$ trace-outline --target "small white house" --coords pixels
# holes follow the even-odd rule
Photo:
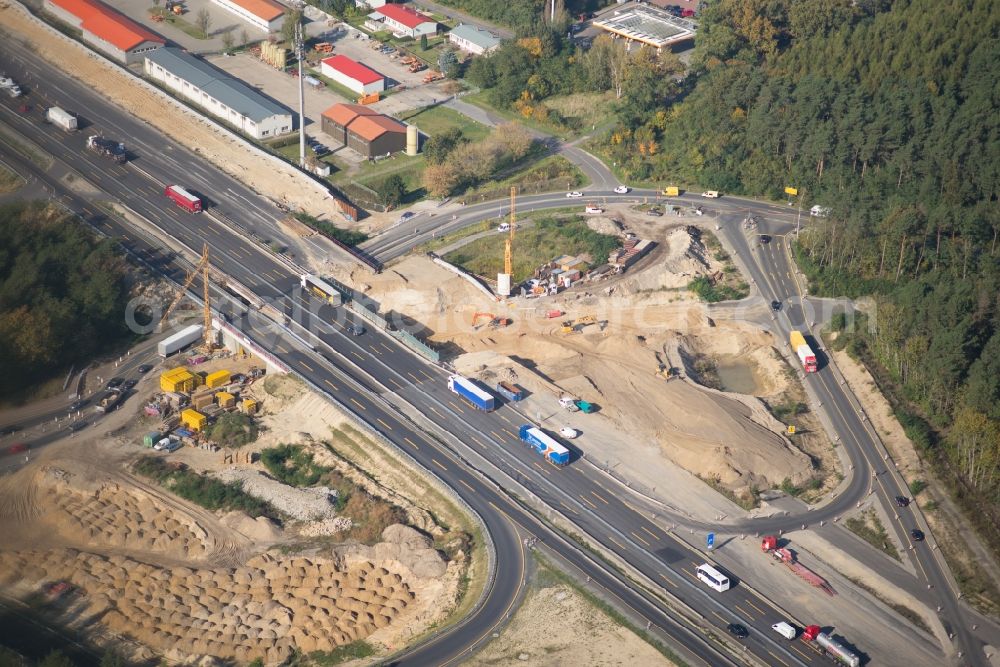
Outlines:
[[[461,50],[476,55],[486,54],[494,50],[500,45],[501,41],[498,35],[478,26],[467,24],[460,24],[451,30],[449,34],[449,41]]]
[[[370,20],[384,24],[385,28],[398,37],[406,36],[416,38],[422,35],[436,35],[438,23],[431,18],[402,5],[394,4],[384,4],[369,15]]]
[[[228,10],[253,26],[266,32],[275,32],[281,29],[285,16],[285,7],[274,0],[212,0],[217,4]]]

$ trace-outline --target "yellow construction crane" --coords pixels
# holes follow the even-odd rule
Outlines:
[[[167,308],[161,318],[161,324],[168,317],[184,296],[200,273],[203,278],[203,329],[204,341],[203,346],[206,351],[211,351],[214,347],[210,301],[209,252],[209,247],[206,242],[203,247],[202,255],[195,267],[189,272],[184,283],[179,289],[176,296]]]
[[[510,208],[509,236],[505,242],[504,271],[508,276],[512,276],[512,246],[515,234],[516,225],[515,220],[516,187],[512,186],[510,192],[511,203]]]

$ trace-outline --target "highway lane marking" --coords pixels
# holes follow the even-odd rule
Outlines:
[[[314,373],[314,369],[312,369],[304,360],[299,360],[299,364],[309,371]]]
[[[448,468],[439,462],[434,458],[432,456],[431,461],[434,463],[440,468],[446,472],[448,472]]]
[[[403,390],[404,388],[403,386],[398,383],[395,379],[390,377],[389,380],[390,381],[396,386],[398,390]]]
[[[383,420],[380,418],[376,418],[377,421],[390,431],[393,430],[392,427]]]
[[[418,450],[420,449],[418,445],[411,440],[406,436],[405,435],[402,439],[416,449]]]
[[[352,350],[351,353],[357,358],[362,361],[366,360],[365,359],[364,356],[360,355],[356,351]]]
[[[441,414],[434,406],[429,406],[429,409],[442,418],[445,418],[445,415]]]
[[[766,612],[755,605],[751,600],[747,599],[745,601],[758,612],[762,615],[766,615]]]
[[[659,572],[659,576],[663,579],[670,585],[677,588],[677,584],[663,574]]]
[[[751,621],[755,620],[755,616],[752,615],[747,612],[737,604],[734,604],[733,607],[745,616],[749,618]]]
[[[501,442],[505,439],[497,433],[496,432],[496,431],[491,430],[490,432],[494,437],[497,441],[501,441]]]
[[[498,416],[509,424],[514,424],[506,416],[501,413],[498,413]]]
[[[611,504],[605,499],[594,491],[591,491],[591,494],[598,498],[600,500],[607,505]]]
[[[475,489],[470,485],[462,479],[457,480],[472,492],[475,493]]]
[[[328,379],[324,379],[324,382],[329,386],[335,391],[339,391],[339,388]]]
[[[453,401],[449,399],[448,402],[449,404],[461,413],[464,413],[464,408],[457,404]]]
[[[512,432],[506,428],[502,430],[510,436],[510,437],[516,441],[518,440],[518,436],[517,436]]]
[[[795,646],[790,644],[788,647],[797,653],[801,656],[807,661],[811,662],[814,656],[812,657],[808,656]]]
[[[482,448],[486,449],[488,447],[483,443],[479,440],[479,439],[472,435],[470,435],[470,438]]]
[[[776,660],[783,665],[787,666],[788,667],[788,663],[787,663],[779,657],[769,650],[766,651]]]
[[[213,225],[208,225],[207,228],[208,230],[217,235],[222,235],[219,231],[215,229]]]
[[[388,346],[383,342],[378,343],[388,352],[391,354],[392,352],[393,354],[393,349]]]
[[[623,550],[627,550],[627,548],[616,540],[615,539],[615,538],[609,535],[609,540],[611,541]]]
[[[552,474],[547,470],[540,464],[536,461],[532,461],[533,465],[537,467],[540,470],[547,475],[548,475]]]
[[[370,351],[375,354],[381,356],[382,354],[378,349],[373,346],[369,346]]]
[[[421,381],[411,372],[407,371],[407,375],[409,375],[414,381],[414,382],[419,384]]]
[[[653,539],[658,540],[661,538],[644,526],[641,526],[641,529],[651,536]]]
[[[425,371],[421,369],[420,368],[420,373],[426,377],[427,379],[432,381],[434,380],[433,376],[432,376]]]
[[[651,546],[648,542],[633,531],[631,531],[632,536],[634,537],[641,542],[648,548]]]
[[[578,515],[578,512],[567,505],[564,502],[560,501],[560,505],[565,509],[575,515]]]
[[[596,510],[598,509],[596,505],[591,502],[585,497],[581,494],[580,495],[581,500],[592,508],[592,509]]]
[[[717,611],[713,610],[712,613],[714,615],[718,618],[724,623],[728,625],[730,621],[717,612]]]
[[[366,408],[359,402],[353,397],[349,399],[352,402],[362,410],[366,410]]]

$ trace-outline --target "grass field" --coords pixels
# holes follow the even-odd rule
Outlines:
[[[7,167],[0,166],[0,193],[7,193],[15,191],[23,185],[23,179],[15,173],[6,168]]]
[[[537,267],[561,255],[576,255],[587,253],[592,257],[591,267],[607,262],[608,253],[621,245],[619,239],[613,236],[600,234],[590,229],[580,216],[562,219],[546,217],[538,219],[534,226],[520,230],[514,241],[513,279],[516,283],[529,278]],[[478,239],[445,255],[444,260],[483,276],[493,276],[503,269],[504,243],[506,235],[499,234]]]
[[[487,136],[491,132],[489,128],[449,108],[442,106],[432,106],[402,115],[399,119],[411,124],[416,125],[423,133],[432,136],[454,127],[461,129],[463,136],[473,142],[479,141]]]

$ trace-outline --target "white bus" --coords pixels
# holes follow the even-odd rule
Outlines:
[[[710,564],[705,563],[697,567],[696,573],[699,579],[718,592],[724,592],[730,588],[730,582],[728,578]]]
[[[300,286],[306,291],[328,302],[330,305],[337,306],[341,305],[342,299],[340,292],[324,281],[313,275],[306,274],[301,276]]]

